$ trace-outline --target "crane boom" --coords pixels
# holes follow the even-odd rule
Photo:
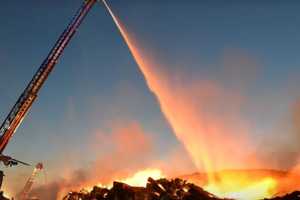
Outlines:
[[[29,198],[29,194],[35,181],[35,179],[38,174],[44,168],[42,163],[38,163],[35,167],[31,175],[26,182],[24,187],[19,196],[18,200],[28,200]]]
[[[57,62],[63,51],[80,25],[83,20],[94,4],[97,0],[85,0],[84,2],[71,21],[67,27],[61,35],[52,49],[33,77],[32,79],[19,98],[2,124],[0,128],[0,155],[7,145],[11,137],[12,137],[31,107],[36,98],[39,91],[45,81],[55,66]]]

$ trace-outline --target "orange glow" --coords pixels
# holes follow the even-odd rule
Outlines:
[[[195,165],[200,169],[210,172],[217,171],[215,170],[235,166],[235,160],[245,159],[241,152],[236,150],[238,145],[246,150],[247,144],[245,137],[245,131],[243,127],[238,125],[231,127],[219,118],[212,116],[207,116],[207,113],[201,113],[201,109],[205,111],[205,104],[211,104],[216,98],[223,99],[233,95],[228,93],[214,83],[207,81],[189,88],[185,88],[170,81],[168,75],[158,69],[159,64],[155,62],[144,54],[139,49],[137,43],[127,32],[125,28],[104,1],[113,19],[130,50],[144,77],[150,90],[154,93],[160,105],[161,110],[168,121],[177,137],[183,144],[190,155]],[[228,157],[233,151],[237,155],[229,161]],[[213,173],[208,173],[210,181],[214,181]],[[238,98],[229,100],[238,104]],[[251,163],[257,163],[252,158]]]
[[[10,199],[12,199],[10,198],[14,196],[10,194],[12,194],[8,189],[4,187],[5,188],[2,188],[3,193],[6,198]]]
[[[164,176],[161,170],[157,169],[143,169],[145,170],[141,170],[135,173],[131,176],[123,178],[114,178],[115,181],[125,183],[131,186],[142,187],[146,187],[148,178],[150,177],[154,179],[157,179],[164,178]],[[113,183],[106,184],[99,183],[96,185],[100,187],[111,188],[113,184]],[[92,190],[92,186],[88,186],[84,188],[87,190],[90,191]]]
[[[148,87],[157,99],[161,110],[177,138],[182,143],[189,154],[193,162],[198,169],[206,171],[207,183],[202,185],[205,189],[214,194],[221,197],[228,197],[240,199],[258,199],[271,197],[282,192],[280,188],[289,187],[280,185],[283,179],[262,173],[259,178],[251,175],[247,171],[236,173],[223,172],[215,173],[217,171],[228,168],[239,168],[265,166],[256,158],[254,145],[250,143],[249,134],[249,129],[241,119],[239,115],[241,104],[244,98],[234,91],[226,89],[216,82],[207,80],[194,83],[194,82],[187,87],[184,86],[186,79],[180,80],[180,75],[168,71],[155,59],[143,48],[141,48],[133,37],[129,33],[121,22],[114,14],[105,1],[103,1],[120,32],[145,79]]]
[[[132,176],[124,179],[118,180],[116,180],[127,184],[134,186],[146,187],[147,181],[149,177],[153,178],[154,179],[159,179],[164,177],[163,173],[158,169],[147,169],[145,170],[139,171]]]
[[[162,112],[165,116],[177,137],[185,147],[197,168],[207,171],[208,183],[203,187],[210,192],[221,197],[229,197],[241,199],[256,199],[270,197],[275,193],[277,183],[275,179],[266,176],[259,180],[254,180],[250,177],[225,173],[216,174],[211,172],[238,165],[237,160],[241,163],[257,163],[255,157],[248,160],[243,159],[247,156],[238,153],[237,149],[243,149],[246,151],[249,146],[247,136],[247,130],[242,126],[240,126],[240,121],[236,121],[234,127],[232,127],[222,121],[223,119],[213,115],[208,114],[199,110],[205,110],[206,106],[218,99],[228,100],[238,104],[239,97],[235,98],[234,94],[230,94],[218,85],[212,82],[203,82],[195,87],[191,86],[192,89],[188,88],[182,88],[182,86],[170,81],[169,75],[158,69],[159,64],[155,62],[143,53],[142,48],[138,47],[137,43],[128,33],[120,21],[114,14],[105,1],[104,2],[107,8],[131,52],[145,79],[149,88],[157,98]],[[233,156],[227,156],[233,153],[236,154]],[[222,105],[224,108],[224,101]]]
[[[236,173],[237,174],[225,173],[221,173],[219,180],[215,183],[210,183],[204,187],[205,190],[219,197],[224,198],[231,198],[245,200],[261,199],[266,198],[271,198],[276,192],[277,181],[271,177],[265,177],[260,180],[254,180],[250,177]]]

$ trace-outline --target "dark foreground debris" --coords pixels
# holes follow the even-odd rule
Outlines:
[[[182,180],[177,178],[172,180],[162,179],[156,180],[149,178],[146,188],[142,187],[133,187],[123,183],[118,182],[114,182],[113,187],[109,190],[105,188],[95,187],[93,189],[90,193],[86,192],[72,192],[67,195],[63,200],[80,200],[78,199],[87,200],[218,200],[220,199],[211,194],[205,191],[201,188],[195,185]]]
[[[80,192],[71,192],[62,199],[65,200],[230,200],[218,198],[212,194],[205,191],[200,187],[177,178],[172,180],[163,179],[155,180],[149,177],[148,182],[146,187],[133,187],[126,184],[118,182],[114,182],[113,187],[110,189],[102,188],[95,186],[91,192],[82,191]],[[295,193],[288,194],[282,197],[277,197],[269,200],[300,200],[300,192],[293,192]]]
[[[300,200],[300,191],[296,191],[294,192],[281,197],[277,197],[270,199],[264,199],[267,200]]]
[[[3,191],[0,191],[0,200],[9,200],[9,199],[5,197]]]

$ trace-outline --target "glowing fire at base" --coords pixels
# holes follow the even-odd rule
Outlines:
[[[202,188],[207,191],[221,198],[230,198],[242,200],[251,200],[258,199],[269,198],[273,197],[276,193],[277,185],[277,180],[273,177],[263,176],[259,178],[251,177],[247,171],[243,172],[228,172],[224,171],[216,174],[215,177],[218,177],[214,183],[209,183]],[[126,178],[114,179],[119,182],[125,183],[131,186],[146,187],[147,181],[149,177],[156,179],[164,178],[163,172],[158,169],[146,169],[137,172],[131,176]],[[98,186],[103,187],[112,188],[112,183],[105,185],[99,183]],[[92,188],[87,189],[91,190]]]
[[[117,180],[119,181],[128,184],[132,186],[138,186],[145,187],[147,183],[148,178],[150,177],[154,179],[159,179],[164,177],[163,173],[158,169],[145,169],[147,170],[140,171],[136,173],[131,177],[121,180]]]
[[[245,200],[261,199],[266,198],[271,198],[276,192],[277,181],[273,178],[269,177],[264,178],[261,180],[257,181],[246,178],[242,176],[234,175],[236,176],[223,174],[220,179],[217,183],[210,183],[204,187],[205,190],[219,197],[224,198],[231,198]]]
[[[164,178],[165,177],[160,169],[145,169],[145,170],[141,170],[135,173],[131,176],[124,178],[116,178],[115,181],[125,183],[131,186],[142,187],[146,187],[147,181],[149,177],[156,179]],[[104,185],[102,183],[98,183],[97,186],[102,187],[111,188],[113,185],[113,183],[111,183]],[[92,188],[93,187],[88,187],[87,190],[91,190]]]

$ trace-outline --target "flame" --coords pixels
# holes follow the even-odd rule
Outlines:
[[[240,174],[231,174],[221,173],[219,182],[210,183],[204,187],[205,190],[219,197],[224,198],[229,198],[245,200],[261,199],[265,198],[269,198],[273,197],[276,192],[277,187],[277,180],[271,177],[265,177],[258,181],[254,180],[250,177],[241,176]]]
[[[154,179],[159,179],[164,177],[164,176],[161,170],[157,169],[148,169],[140,171],[139,171],[135,173],[132,177],[129,177],[118,181],[131,185],[132,186],[136,186],[145,187],[147,183],[148,178],[150,177]]]
[[[163,178],[165,177],[163,173],[160,169],[152,169],[148,168],[150,169],[146,169],[138,171],[131,176],[130,176],[123,178],[115,178],[116,181],[119,182],[125,183],[131,186],[140,187],[146,187],[148,178],[150,177],[154,179],[158,179]],[[113,185],[113,183],[106,184],[98,183],[97,186],[100,187],[111,188]],[[86,190],[91,191],[92,189],[92,187],[85,187]]]
[[[132,175],[124,177],[111,177],[111,180],[112,180],[119,182],[125,183],[131,186],[142,187],[146,187],[148,181],[147,181],[149,177],[156,179],[164,178],[165,177],[163,173],[160,169],[150,168],[146,168],[148,169],[143,169],[136,172]],[[56,198],[56,200],[61,200],[68,192],[73,191],[88,191],[88,192],[92,191],[95,185],[102,188],[107,188],[109,189],[113,187],[113,182],[111,181],[111,182],[103,183],[99,182],[95,184],[95,182],[86,182],[76,186],[64,187],[62,187],[58,194]]]
[[[225,171],[215,175],[215,176],[219,177],[218,182],[207,184],[203,188],[207,191],[221,198],[231,198],[243,200],[251,200],[256,199],[271,198],[275,194],[276,190],[277,182],[274,177],[263,177],[259,180],[255,180],[249,176],[249,172],[228,172]],[[142,187],[146,187],[148,178],[159,179],[165,177],[163,173],[160,169],[146,169],[138,171],[131,176],[124,178],[115,178],[116,181],[120,182],[125,183],[131,186]],[[113,183],[106,184],[98,183],[97,186],[102,187],[111,188],[113,185]],[[85,190],[90,191],[92,190],[92,187],[86,187]]]

